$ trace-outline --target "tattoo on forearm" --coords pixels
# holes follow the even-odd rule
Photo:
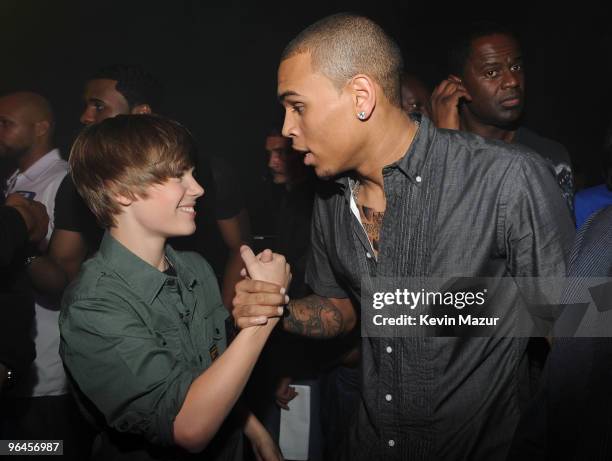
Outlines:
[[[286,331],[310,337],[323,338],[329,338],[337,336],[343,332],[344,322],[343,316],[339,309],[329,300],[320,296],[315,295],[311,295],[298,300],[292,300],[287,307],[288,313],[284,320],[284,328]]]

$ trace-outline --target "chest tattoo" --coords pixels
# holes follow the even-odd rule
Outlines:
[[[359,208],[363,226],[371,243],[376,256],[378,256],[380,245],[380,230],[383,222],[384,212],[377,212],[366,206],[360,204]]]

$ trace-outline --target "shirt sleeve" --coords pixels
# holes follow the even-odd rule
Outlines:
[[[89,212],[83,200],[75,188],[70,175],[66,175],[59,187],[55,199],[55,204],[54,221],[55,229],[60,229],[75,232],[81,232],[82,230],[79,221],[79,216],[87,216]]]
[[[572,218],[562,196],[558,192],[553,168],[543,161],[519,154],[510,169],[503,187],[506,198],[504,211],[501,215],[504,222],[501,230],[510,273],[515,277],[564,277],[566,270],[566,263],[575,233]]]
[[[196,368],[190,368],[176,360],[176,356],[164,337],[146,327],[142,320],[125,308],[126,302],[117,294],[100,299],[77,299],[64,305],[60,322],[61,341],[60,352],[65,365],[81,391],[90,399],[104,416],[108,425],[116,430],[141,435],[152,443],[165,446],[174,445],[173,422],[183,403],[190,385],[203,371]]]
[[[348,295],[344,289],[340,287],[328,256],[322,230],[321,215],[321,210],[322,204],[320,199],[315,199],[315,205],[313,209],[313,215],[311,227],[311,247],[310,256],[307,265],[305,278],[306,282],[312,289],[315,294],[329,298],[348,298]],[[333,229],[327,229],[329,233]]]

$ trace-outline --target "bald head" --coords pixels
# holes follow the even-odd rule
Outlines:
[[[44,122],[48,122],[52,127],[54,120],[53,113],[49,101],[42,96],[36,93],[26,91],[11,93],[0,97],[0,105],[3,109],[12,111],[15,114],[33,123]]]
[[[47,99],[40,95],[32,92],[15,92],[0,97],[0,156],[18,159],[25,156],[37,158],[43,155],[51,149],[54,121],[52,109]]]
[[[400,88],[400,74],[403,64],[400,50],[396,43],[387,35],[381,27],[369,19],[361,16],[343,13],[324,18],[305,29],[287,45],[281,57],[284,60],[301,53],[310,53],[312,67],[315,72],[320,72],[329,78],[339,90],[354,76],[360,74],[368,75],[376,81],[391,104],[400,107],[401,103]]]

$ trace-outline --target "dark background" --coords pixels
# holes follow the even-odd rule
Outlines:
[[[277,59],[286,43],[304,27],[325,15],[340,11],[362,12],[379,22],[401,45],[407,68],[433,87],[445,76],[445,46],[454,31],[476,19],[488,19],[512,26],[522,38],[527,77],[527,99],[525,124],[541,134],[562,142],[571,153],[580,186],[599,183],[600,151],[605,129],[612,118],[612,34],[605,23],[606,11],[581,13],[580,8],[565,14],[557,10],[536,17],[531,10],[512,4],[499,4],[504,10],[448,10],[447,4],[394,1],[367,2],[327,1],[323,7],[312,2],[252,3],[233,1],[217,7],[195,0],[85,2],[65,1],[1,0],[0,5],[2,57],[0,93],[20,89],[36,90],[50,99],[58,121],[57,142],[65,154],[79,128],[83,82],[100,66],[116,63],[140,63],[165,85],[165,104],[157,111],[181,121],[193,131],[204,154],[222,156],[234,164],[251,212],[255,233],[266,233],[271,229],[267,215],[270,187],[266,177],[264,137],[270,127],[281,123],[282,113],[275,96]]]

